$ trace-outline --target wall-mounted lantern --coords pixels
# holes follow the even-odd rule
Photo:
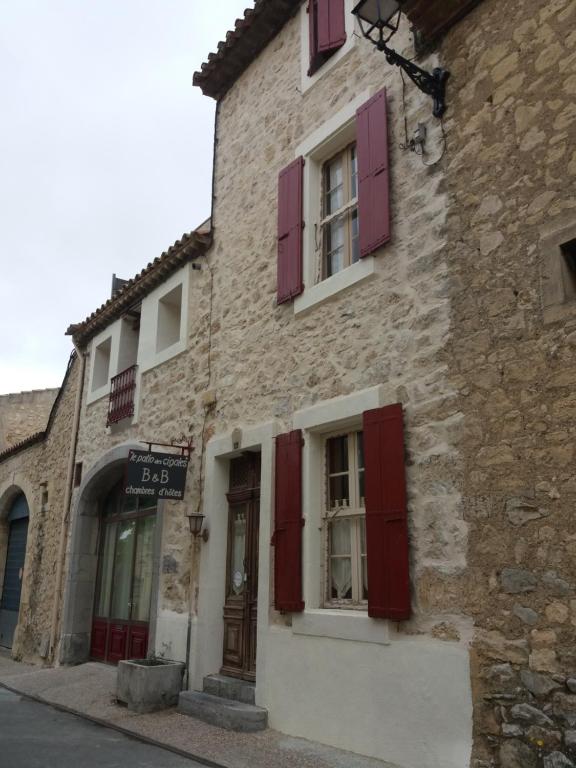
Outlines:
[[[377,49],[385,53],[386,58],[389,64],[401,67],[422,92],[432,97],[434,101],[433,113],[435,117],[440,118],[446,110],[445,97],[446,80],[449,76],[449,72],[441,67],[435,68],[429,73],[388,47],[387,43],[396,32],[399,26],[402,0],[360,0],[351,12],[358,18],[363,36],[375,45]]]
[[[199,513],[188,514],[188,519],[191,533],[195,539],[200,535],[202,539],[205,543],[208,539],[209,533],[207,528],[202,529],[205,516]]]

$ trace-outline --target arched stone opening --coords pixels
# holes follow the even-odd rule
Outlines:
[[[123,476],[129,451],[142,447],[137,444],[123,444],[108,451],[91,469],[86,475],[74,502],[71,522],[70,545],[65,582],[64,601],[59,657],[61,664],[79,664],[88,660],[90,655],[98,571],[98,558],[104,544],[101,534],[101,516],[104,501]],[[154,631],[155,602],[158,588],[157,545],[159,525],[155,528],[154,559],[152,591],[152,605],[150,613],[150,637]]]
[[[17,632],[19,624],[22,599],[30,509],[26,495],[19,485],[11,483],[0,494],[0,646],[11,649],[17,641]]]

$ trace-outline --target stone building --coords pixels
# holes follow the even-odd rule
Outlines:
[[[71,474],[72,437],[81,362],[74,353],[70,359],[63,383],[54,401],[43,430],[32,435],[0,453],[0,646],[12,648],[12,656],[30,661],[46,661],[52,658],[58,635],[59,601],[63,574]],[[16,399],[18,403],[26,402],[28,393]]]
[[[450,71],[444,125],[431,116],[431,103],[354,29],[346,2],[344,29],[335,18],[341,3],[310,2],[258,1],[197,73],[194,82],[218,102],[213,221],[214,321],[210,386],[218,395],[209,423],[204,506],[212,534],[201,552],[198,621],[191,661],[195,688],[220,665],[221,643],[225,648],[224,669],[254,641],[235,626],[230,598],[235,588],[230,554],[226,578],[226,491],[234,492],[236,451],[261,451],[256,696],[276,728],[411,766],[571,766],[575,760],[576,705],[573,480],[576,201],[575,5],[572,1],[403,3],[406,19],[390,44],[409,58],[414,57],[413,24],[424,69],[440,64]],[[371,413],[397,403],[403,407],[412,617],[404,618],[402,537],[389,526],[379,543],[369,541],[379,503],[389,519],[402,518],[403,499],[366,498],[368,612],[363,612],[357,564],[366,555],[357,537],[359,465],[353,454],[363,424],[365,440]],[[272,509],[287,494],[283,463],[290,451],[276,434],[303,438],[301,498],[275,527]],[[370,110],[386,88],[389,164],[382,145],[369,147],[374,166],[366,165],[366,127],[380,133],[387,115]],[[355,152],[368,196],[380,206],[377,224],[361,193],[355,210]],[[300,515],[304,523],[287,564],[281,538]],[[365,476],[380,471],[393,491],[402,471],[396,463],[392,480],[374,457],[365,456]],[[381,578],[394,593],[390,604],[371,605],[371,589]],[[427,128],[424,152],[411,141],[420,122]],[[389,232],[385,184],[376,177],[390,169]],[[395,542],[392,573],[379,564],[393,555],[384,542]],[[355,222],[359,219],[361,259],[355,261]],[[347,435],[348,463],[333,440]],[[379,455],[390,456],[383,426]],[[334,530],[341,519],[349,520],[346,536]]]
[[[58,389],[46,389],[0,395],[0,452],[41,431],[45,428],[52,407],[58,393]]]
[[[363,37],[348,0],[258,0],[196,74],[193,82],[217,102],[212,222],[185,236],[86,320],[69,329],[82,360],[78,431],[71,439],[74,470],[62,602],[56,661],[67,663],[149,654],[187,662],[187,690],[181,697],[181,709],[208,720],[234,709],[226,697],[252,698],[247,719],[409,768],[569,768],[576,765],[576,632],[574,481],[576,290],[576,109],[576,6],[572,0],[453,0],[443,3],[406,0],[392,47],[427,70],[440,65],[450,72],[443,121],[432,116],[432,101]],[[130,450],[192,442],[185,500],[151,502],[122,496],[122,480]],[[41,443],[0,457],[0,472],[14,473]],[[204,536],[192,537],[187,517],[204,514]]]

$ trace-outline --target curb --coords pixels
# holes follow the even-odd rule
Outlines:
[[[48,706],[56,710],[64,713],[73,715],[102,727],[110,729],[146,744],[168,751],[182,757],[193,760],[202,765],[207,766],[207,768],[230,768],[223,764],[215,762],[203,757],[179,748],[137,733],[129,729],[106,720],[89,715],[61,704],[56,703],[34,694],[26,693],[8,685],[4,682],[0,682],[0,689],[3,688],[26,699]]]

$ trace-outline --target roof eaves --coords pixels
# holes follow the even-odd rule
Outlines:
[[[188,261],[206,252],[212,241],[212,232],[202,227],[189,234],[186,234],[159,257],[149,264],[137,275],[126,283],[121,290],[83,321],[69,326],[65,334],[72,336],[76,344],[83,345],[101,330],[136,304],[169,276]]]
[[[278,33],[299,8],[304,0],[256,0],[254,8],[244,11],[244,18],[236,20],[235,28],[227,33],[225,40],[218,43],[216,52],[208,54],[207,60],[193,76],[193,84],[201,88],[203,93],[216,99],[220,99],[249,65]]]

